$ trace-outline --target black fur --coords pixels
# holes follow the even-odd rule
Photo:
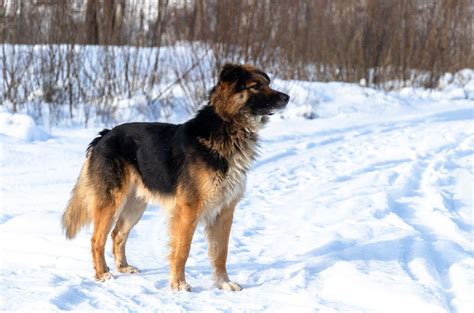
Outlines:
[[[104,136],[111,130],[107,129],[103,129],[96,138],[94,138],[88,146],[87,148],[87,152],[88,152],[93,149],[102,138]]]
[[[187,138],[189,138],[192,143],[193,148],[199,153],[201,154],[206,164],[215,170],[224,173],[226,173],[228,169],[228,163],[226,159],[217,152],[209,149],[199,142],[199,139],[208,139],[214,136],[223,138],[227,138],[228,134],[226,131],[226,122],[217,114],[212,106],[208,105],[199,111],[195,118],[184,124],[185,133]]]
[[[264,72],[260,70],[256,70],[255,72],[263,76],[268,82],[269,85],[271,82],[270,77]]]
[[[231,150],[242,149],[231,138],[237,127],[230,121],[225,121],[216,112],[214,106],[209,104],[199,111],[195,117],[183,124],[178,125],[165,123],[128,123],[117,126],[111,130],[105,129],[90,143],[87,150],[90,158],[89,175],[102,181],[100,193],[111,195],[113,190],[120,187],[124,180],[126,166],[132,166],[139,174],[146,188],[153,192],[157,192],[163,195],[170,195],[175,194],[178,182],[189,178],[187,171],[190,164],[199,161],[215,171],[224,174],[228,171],[229,167],[228,161],[222,151],[213,150],[203,143],[209,141],[222,143],[229,146]],[[275,109],[282,108],[288,103],[289,96],[280,92],[271,90],[266,92],[252,93],[244,109],[256,115],[262,115],[271,114]],[[226,64],[220,75],[220,82],[230,82],[234,92],[241,92],[253,75],[243,67],[236,65]],[[249,136],[244,139],[256,142],[258,136]],[[269,81],[269,77],[263,72],[256,70],[258,74],[262,75]],[[216,92],[214,88],[211,92]]]
[[[251,74],[240,66],[232,64],[225,64],[219,78],[220,82],[229,82],[234,84],[234,92],[238,92],[242,91],[245,87],[245,83],[251,78]]]
[[[219,79],[220,81],[225,82],[232,82],[238,80],[241,76],[246,74],[246,71],[241,67],[237,65],[231,64],[225,64],[220,74]]]
[[[289,100],[289,96],[283,93],[279,92],[268,94],[260,93],[252,94],[247,102],[247,106],[249,107],[252,114],[257,115],[265,115],[270,114],[276,109],[280,109],[286,106]]]
[[[186,175],[183,169],[187,168],[186,163],[199,159],[214,170],[224,173],[228,170],[228,161],[217,152],[209,149],[199,142],[198,138],[207,139],[213,136],[226,136],[225,122],[216,114],[213,107],[207,105],[194,118],[183,124],[178,125],[163,123],[128,123],[120,125],[110,130],[105,130],[101,132],[102,137],[95,138],[89,146],[92,150],[92,154],[90,170],[94,173],[101,173],[101,178],[107,187],[107,192],[119,187],[124,174],[124,165],[128,164],[133,166],[141,176],[146,187],[152,191],[164,194],[175,194],[178,180],[180,175]]]

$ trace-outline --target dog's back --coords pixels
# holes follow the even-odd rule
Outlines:
[[[113,252],[119,272],[136,273],[137,269],[126,262],[125,245],[130,230],[140,219],[149,201],[158,201],[169,212],[171,280],[172,289],[189,290],[190,286],[185,281],[184,268],[195,228],[198,222],[203,221],[206,225],[206,232],[209,242],[209,255],[218,287],[229,290],[240,290],[240,286],[229,281],[225,267],[228,241],[234,209],[243,194],[245,187],[246,174],[256,154],[257,132],[276,109],[283,108],[289,100],[288,96],[269,87],[270,79],[265,73],[249,66],[226,65],[221,73],[218,84],[211,91],[209,104],[199,111],[194,118],[181,125],[158,123],[131,123],[120,125],[110,130],[105,130],[89,144],[84,164],[63,217],[63,226],[67,238],[73,238],[83,225],[93,222],[92,253],[97,280],[103,281],[112,277],[106,264],[104,254],[106,238],[112,227]]]

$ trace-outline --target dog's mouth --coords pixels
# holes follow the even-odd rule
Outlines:
[[[286,108],[288,101],[282,101],[280,102],[279,102],[275,105],[267,105],[262,111],[260,115],[264,115],[271,116],[278,112],[279,111],[281,111]]]
[[[289,101],[289,96],[283,93],[279,93],[267,99],[260,99],[260,101],[251,103],[250,106],[251,110],[254,115],[263,116],[269,116],[273,115],[278,111],[283,110],[287,105]]]
[[[273,105],[269,115],[273,115],[276,111],[280,111],[286,108],[287,105],[289,101],[289,96],[283,93],[280,93],[280,99]]]

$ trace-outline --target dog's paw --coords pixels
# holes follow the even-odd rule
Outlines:
[[[230,281],[225,281],[217,283],[217,287],[222,290],[229,291],[241,291],[242,289],[242,287],[238,284],[234,282]]]
[[[125,266],[119,267],[116,269],[121,273],[126,273],[135,274],[140,272],[139,269],[133,266],[129,265]]]
[[[96,280],[100,282],[104,282],[111,279],[114,279],[114,277],[110,272],[106,272],[101,274],[96,274]]]
[[[182,281],[178,282],[171,282],[171,284],[170,284],[173,291],[185,291],[190,292],[191,290],[191,286],[185,281]]]

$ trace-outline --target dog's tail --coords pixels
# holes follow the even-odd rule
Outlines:
[[[70,200],[62,217],[62,227],[65,234],[66,238],[71,239],[75,237],[82,227],[89,224],[92,220],[92,206],[94,202],[95,193],[89,169],[91,157],[93,159],[93,150],[102,138],[106,134],[111,130],[105,129],[89,144],[87,151],[87,156],[81,170],[80,175],[72,191]]]
[[[91,222],[91,214],[88,205],[91,202],[89,198],[95,195],[87,192],[90,180],[88,176],[89,158],[87,158],[83,166],[79,177],[72,191],[70,200],[62,217],[62,227],[67,239],[73,239],[81,228]]]
[[[91,217],[90,210],[88,206],[88,197],[94,196],[91,194],[87,194],[86,189],[89,181],[88,177],[89,157],[81,168],[81,173],[71,194],[71,198],[64,212],[62,220],[62,226],[67,239],[73,239],[82,227],[91,222]]]

